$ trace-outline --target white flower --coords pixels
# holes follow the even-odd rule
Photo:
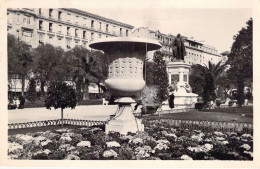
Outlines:
[[[77,156],[73,154],[68,154],[65,159],[66,160],[80,160],[80,157]]]
[[[222,137],[216,137],[216,140],[219,141],[224,141],[226,139]]]
[[[158,149],[159,150],[167,150],[169,147],[165,144],[160,143],[158,144],[154,147],[154,150]]]
[[[49,140],[48,138],[47,140],[40,143],[42,145],[40,146],[45,146],[53,141]]]
[[[129,141],[132,142],[135,144],[143,143],[143,139],[139,138],[135,138],[135,139]]]
[[[164,140],[160,139],[162,140],[157,140],[156,143],[159,144],[169,144],[171,143],[167,140],[166,139]]]
[[[14,137],[17,138],[15,139],[22,140],[23,144],[31,143],[34,139],[32,136],[20,134],[18,134]]]
[[[250,134],[244,134],[240,137],[244,138],[248,138],[252,140],[253,138],[254,137]]]
[[[219,142],[223,145],[225,145],[230,143],[227,141],[221,141],[223,142]]]
[[[199,142],[203,140],[200,136],[196,135],[192,135],[191,138],[191,139]]]
[[[33,154],[35,155],[43,153],[47,155],[51,152],[49,149],[45,149],[44,151],[42,150],[40,150]]]
[[[219,132],[215,131],[214,134],[218,136],[223,136],[225,135],[221,132]]]
[[[243,148],[248,151],[248,149],[249,151],[251,147],[247,144],[243,144],[243,145],[239,147]]]
[[[106,143],[107,147],[120,147],[120,144],[119,143],[115,141],[110,141],[112,142],[108,142]]]
[[[67,136],[69,137],[61,137],[59,141],[62,143],[70,142],[72,140],[71,137]]]
[[[35,138],[34,141],[36,145],[37,145],[46,140],[48,139],[45,137],[39,136]]]
[[[212,142],[212,139],[207,138],[203,141],[208,142]]]
[[[167,133],[165,136],[177,138],[177,136],[175,134],[171,133]]]
[[[14,142],[12,143],[8,142],[8,152],[11,153],[17,153],[15,152],[19,151],[23,149],[23,146],[19,144]]]
[[[190,156],[186,155],[182,155],[180,158],[183,160],[193,160]]]
[[[150,154],[148,153],[152,152],[152,150],[150,146],[146,146],[142,147],[137,147],[135,150],[136,157],[137,156],[141,158],[151,157],[150,156]]]
[[[193,152],[206,152],[210,151],[213,147],[213,145],[211,144],[206,144],[202,146],[192,147],[188,147],[188,151],[189,150]]]
[[[245,154],[249,154],[252,159],[253,157],[253,152],[245,151],[244,152]]]
[[[117,154],[114,150],[110,149],[111,150],[107,150],[103,153],[103,157],[107,157],[105,158],[110,157],[117,157]]]
[[[211,144],[205,144],[204,146],[207,150],[211,150],[213,147],[213,145]]]
[[[91,147],[91,143],[88,141],[82,141],[78,143],[77,146],[82,147]]]

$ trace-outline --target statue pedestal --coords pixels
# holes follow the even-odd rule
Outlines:
[[[133,99],[124,97],[126,98],[122,98],[118,101],[119,105],[118,110],[114,117],[106,124],[105,128],[105,132],[108,133],[111,131],[120,132],[118,133],[125,134],[125,135],[129,132],[135,133],[138,131],[144,131],[144,126],[145,125],[141,124],[141,119],[137,119],[133,114],[133,110],[131,106],[131,103],[135,102],[134,101]]]
[[[191,65],[183,62],[169,62],[167,65],[167,70],[169,77],[169,81],[170,85],[172,85],[176,84],[177,88],[178,89],[174,91],[175,100],[174,98],[174,105],[180,107],[194,107],[197,102],[197,99],[198,95],[194,93],[191,93],[191,88],[189,84],[189,74]]]

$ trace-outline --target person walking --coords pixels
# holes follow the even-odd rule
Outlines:
[[[169,102],[169,106],[171,109],[174,108],[174,99],[175,97],[173,92],[171,92],[170,95]]]

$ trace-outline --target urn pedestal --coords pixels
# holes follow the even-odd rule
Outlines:
[[[143,126],[140,120],[135,118],[133,114],[133,110],[130,104],[135,101],[130,97],[135,95],[142,90],[145,85],[145,82],[143,78],[144,68],[144,62],[146,55],[147,51],[156,50],[162,47],[157,41],[151,39],[131,37],[114,37],[110,38],[100,39],[95,41],[89,45],[91,48],[104,51],[106,58],[107,56],[109,70],[108,71],[108,77],[105,81],[106,86],[111,93],[116,96],[122,97],[118,102],[119,105],[118,110],[115,115],[106,125],[106,134],[110,131],[116,131],[126,135],[128,131],[134,133],[138,131],[143,131]]]
[[[183,62],[169,62],[167,65],[167,70],[169,77],[169,81],[170,85],[173,85],[177,87],[177,88],[174,92],[175,99],[174,100],[174,105],[178,107],[194,107],[197,102],[198,95],[194,93],[191,92],[191,88],[189,84],[189,76],[191,65]]]

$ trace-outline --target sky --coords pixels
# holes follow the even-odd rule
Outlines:
[[[184,36],[191,37],[198,41],[203,41],[207,44],[216,47],[219,53],[226,51],[230,51],[233,41],[233,36],[236,35],[241,28],[246,26],[246,22],[252,17],[252,9],[248,8],[179,8],[157,8],[153,7],[145,8],[117,8],[83,8],[82,10],[112,19],[126,23],[132,25],[136,28],[141,27],[147,27],[152,30],[158,30],[162,33],[176,35],[179,33]]]

